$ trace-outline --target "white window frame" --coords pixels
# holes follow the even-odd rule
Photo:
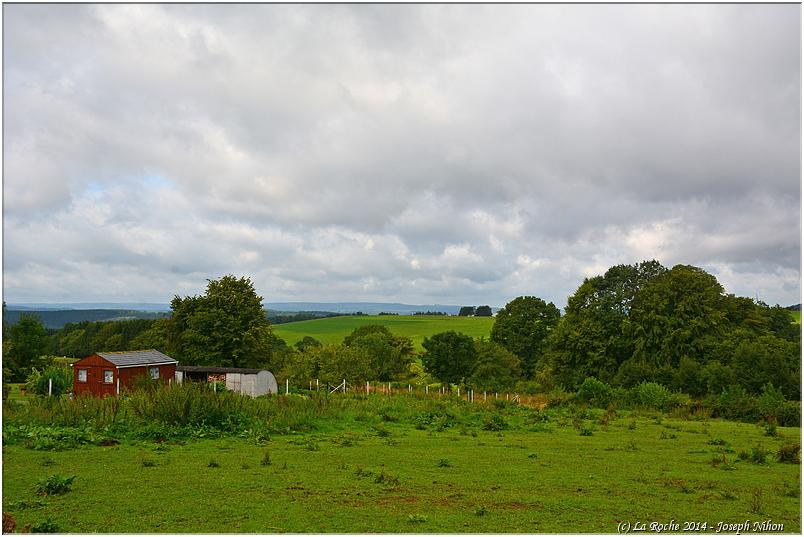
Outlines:
[[[160,374],[159,367],[149,367],[149,374],[151,379],[153,380],[157,380],[160,378]]]
[[[114,382],[114,371],[112,370],[104,370],[103,373],[103,379],[105,384],[113,384]],[[108,378],[107,376],[108,373]]]
[[[83,383],[87,382],[88,369],[78,369],[77,376],[77,378],[78,382],[82,382]]]

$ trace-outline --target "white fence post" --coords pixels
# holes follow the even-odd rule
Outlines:
[[[370,392],[370,381],[366,381],[366,393],[369,394]]]
[[[116,394],[119,395],[120,393],[120,380],[118,376],[116,384]]]
[[[52,378],[49,378],[48,381],[48,396],[51,396],[52,394]]]
[[[486,391],[484,390],[483,394],[483,398],[484,402],[485,402],[487,398]]]
[[[429,385],[425,385],[425,393],[428,394],[429,394]]]
[[[343,379],[343,392],[346,393],[346,381],[347,380]]]
[[[319,391],[319,379],[316,379],[316,391]]]
[[[213,381],[213,392],[216,393],[217,391],[217,381]]]
[[[286,395],[290,394],[289,393],[289,379],[286,379]]]

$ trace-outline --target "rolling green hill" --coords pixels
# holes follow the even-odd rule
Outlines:
[[[801,311],[790,311],[790,313],[794,320],[797,324],[801,324]]]
[[[452,330],[477,338],[483,336],[488,337],[495,319],[491,317],[420,316],[341,316],[282,324],[273,326],[274,333],[291,345],[300,340],[305,336],[311,336],[324,343],[339,343],[357,327],[372,324],[381,324],[388,327],[395,335],[411,337],[417,350],[422,350],[421,344],[424,338],[443,331]]]

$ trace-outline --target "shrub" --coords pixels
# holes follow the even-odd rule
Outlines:
[[[208,464],[207,463],[207,467],[212,468],[219,468],[220,466],[220,464],[214,460],[210,460]]]
[[[797,443],[795,444],[787,444],[780,447],[777,453],[777,458],[778,462],[783,463],[801,464],[801,444]]]
[[[483,429],[490,431],[499,431],[507,429],[508,425],[504,418],[499,414],[494,413],[486,417],[483,424]]]
[[[142,466],[145,467],[155,467],[156,465],[155,461],[148,459],[146,459],[142,461]]]
[[[757,408],[761,417],[768,419],[772,418],[776,419],[781,411],[785,403],[785,398],[781,391],[775,389],[772,383],[768,383],[763,386],[761,395],[757,399]]]
[[[261,465],[264,466],[268,466],[272,464],[271,457],[270,459],[270,454],[267,450],[262,457],[261,461]]]
[[[68,477],[57,474],[53,474],[48,477],[40,480],[37,484],[37,493],[44,496],[58,494],[63,494],[71,490],[71,485],[76,477],[75,475]]]
[[[586,426],[582,426],[580,430],[580,436],[592,436],[593,432],[591,428]]]
[[[719,416],[728,419],[739,419],[753,421],[757,419],[758,412],[755,399],[750,396],[742,386],[738,385],[732,385],[722,391],[720,395],[715,401],[715,405]]]
[[[49,381],[52,381],[51,395],[58,396],[69,391],[72,387],[73,381],[71,368],[63,366],[51,365],[45,369],[37,379],[34,391],[40,395],[48,395]]]
[[[45,519],[47,520],[38,523],[30,527],[30,532],[36,534],[47,534],[62,533],[61,528],[49,518]]]
[[[581,402],[589,404],[596,407],[605,408],[611,401],[611,388],[607,383],[600,381],[594,377],[587,377],[581,385],[576,393],[575,398]]]
[[[672,398],[671,392],[663,385],[652,382],[643,382],[629,390],[629,397],[633,405],[640,407],[654,409],[663,409],[669,406]]]
[[[761,445],[757,445],[751,449],[750,458],[751,462],[758,464],[765,464],[769,451]]]
[[[449,462],[449,460],[445,458],[441,458],[438,463],[438,467],[450,467],[451,465]]]
[[[787,401],[778,409],[777,422],[782,426],[797,427],[801,426],[801,401]]]

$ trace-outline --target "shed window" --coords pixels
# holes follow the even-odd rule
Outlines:
[[[113,383],[113,371],[109,370],[104,370],[103,375],[104,373],[104,383],[109,383],[109,384]]]
[[[78,372],[78,381],[81,382],[86,382],[87,380],[87,370],[83,369],[79,369]]]
[[[159,368],[157,367],[150,367],[149,370],[151,379],[155,380],[159,379]]]

